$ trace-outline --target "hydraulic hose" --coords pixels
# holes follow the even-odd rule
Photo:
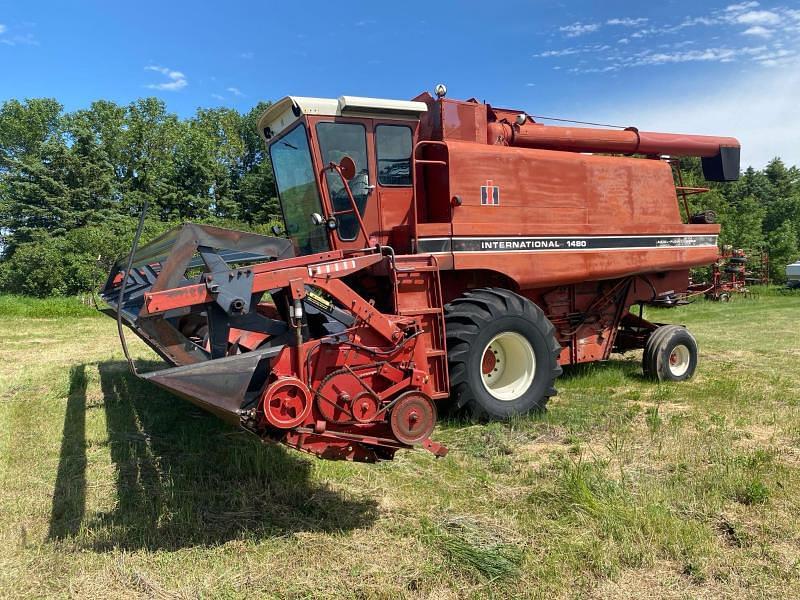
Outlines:
[[[138,377],[138,373],[133,360],[130,355],[127,345],[123,329],[122,320],[122,306],[129,276],[142,231],[149,202],[145,201],[142,207],[137,228],[128,258],[127,264],[122,281],[119,295],[117,303],[117,326],[122,348],[130,370],[133,375]]]

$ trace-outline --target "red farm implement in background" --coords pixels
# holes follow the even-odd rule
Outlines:
[[[710,281],[699,283],[690,283],[687,296],[697,296],[702,295],[707,299],[716,301],[727,302],[735,295],[747,296],[751,294],[750,285],[769,285],[769,256],[766,249],[750,252],[725,245],[722,249],[717,261],[711,267]]]
[[[719,227],[704,216],[682,220],[677,196],[691,191],[674,181],[670,156],[698,156],[708,180],[727,181],[739,177],[739,143],[732,138],[542,125],[519,110],[502,109],[472,100],[449,100],[441,89],[436,99],[426,93],[409,102],[345,96],[335,99],[288,97],[270,106],[257,125],[268,146],[285,222],[286,239],[188,224],[138,248],[138,234],[129,258],[116,264],[102,293],[117,318],[124,347],[125,324],[172,366],[140,375],[255,434],[325,458],[370,461],[392,458],[396,450],[420,445],[440,456],[447,450],[431,440],[440,405],[446,401],[481,418],[503,418],[544,408],[563,365],[605,360],[612,353],[644,348],[643,370],[655,379],[682,380],[692,376],[698,360],[696,341],[684,327],[652,324],[629,310],[647,304],[670,306],[688,289],[689,269],[716,262]]]

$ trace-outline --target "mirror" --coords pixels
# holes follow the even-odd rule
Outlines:
[[[345,155],[341,160],[339,164],[342,174],[347,181],[351,180],[355,176],[356,172],[356,165],[352,158]]]
[[[315,212],[310,214],[311,221],[314,226],[318,226],[322,225],[325,221],[323,217],[319,213]]]
[[[283,234],[283,230],[281,226],[277,224],[273,225],[272,224],[271,230],[274,236],[280,236]]]

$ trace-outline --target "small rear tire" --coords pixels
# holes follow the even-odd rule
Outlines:
[[[647,377],[661,381],[683,381],[693,377],[698,361],[698,348],[696,340],[686,328],[678,325],[665,325],[656,329],[650,336],[646,344],[643,356],[643,372]]]

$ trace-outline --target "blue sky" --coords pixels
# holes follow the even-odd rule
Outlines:
[[[123,103],[150,94],[164,99],[172,110],[186,117],[199,106],[230,106],[245,110],[261,99],[277,99],[288,94],[336,97],[345,94],[409,99],[439,82],[447,83],[450,97],[484,99],[496,105],[524,109],[535,115],[562,116],[663,130],[734,135],[743,141],[744,161],[759,166],[776,154],[800,165],[800,1],[693,2],[681,0],[654,2],[520,1],[488,2],[268,2],[140,1],[135,3],[0,0],[0,99],[54,96],[70,109],[86,106],[94,99],[105,98]]]

